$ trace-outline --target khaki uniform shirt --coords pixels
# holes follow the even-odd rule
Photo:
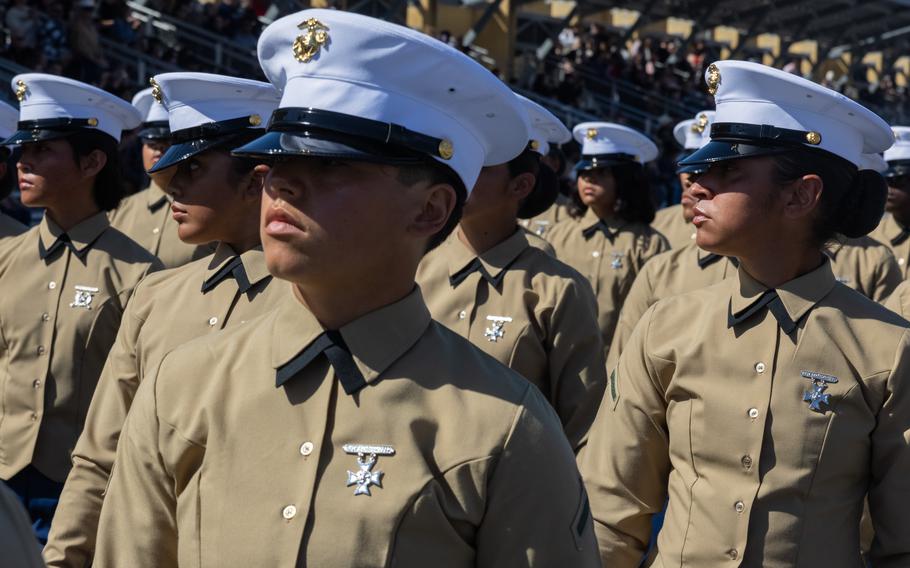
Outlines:
[[[553,205],[540,215],[527,219],[521,219],[520,224],[526,228],[532,233],[541,237],[546,237],[547,231],[561,221],[572,218],[569,212],[570,208],[571,198],[560,194],[557,198]]]
[[[891,214],[886,213],[877,227],[869,236],[891,249],[902,271],[904,279],[907,279],[908,271],[908,266],[910,266],[910,229],[904,228],[895,220]]]
[[[661,299],[710,286],[736,273],[736,263],[712,253],[707,253],[691,243],[687,246],[659,255],[648,262],[633,284],[623,306],[608,358],[608,369],[612,369],[618,361],[619,355],[637,323],[651,305]],[[831,260],[831,267],[838,281],[870,298],[881,303],[901,281],[901,274],[890,250],[867,236],[830,244],[824,252]]]
[[[651,226],[666,238],[671,248],[675,249],[683,247],[695,241],[696,230],[695,226],[685,221],[682,212],[682,205],[678,204],[657,211]]]
[[[424,257],[417,274],[417,280],[426,298],[427,305],[434,319],[467,339],[482,350],[535,384],[557,411],[571,445],[577,452],[583,444],[603,394],[606,381],[604,351],[596,318],[597,304],[589,282],[573,269],[529,244],[523,230],[517,230],[512,236],[479,256],[472,253],[454,233],[438,248]]]
[[[237,255],[228,245],[220,244],[214,255],[177,268],[150,275],[140,283],[126,309],[118,335],[101,375],[83,431],[73,452],[73,468],[68,477],[57,508],[44,556],[49,566],[88,566],[91,562],[103,495],[113,463],[120,431],[137,389],[145,374],[155,369],[166,353],[189,340],[230,326],[242,324],[276,307],[287,284],[273,281],[267,270],[261,246]],[[239,257],[240,267],[232,269]],[[200,291],[205,282],[207,291]]]
[[[736,273],[737,269],[735,263],[728,258],[701,250],[693,242],[681,248],[675,248],[654,257],[646,264],[635,280],[623,304],[606,363],[609,370],[614,368],[636,325],[651,305],[661,299],[710,286]]]
[[[288,294],[288,305],[245,325],[199,339],[166,355],[157,373],[141,384],[119,442],[115,466],[102,510],[95,567],[210,567],[249,566],[372,567],[599,566],[585,493],[557,416],[536,388],[440,324],[433,322],[418,290],[327,335],[310,312]],[[340,378],[327,361],[327,356],[341,357]]]
[[[651,518],[670,498],[653,566],[737,567],[860,567],[860,517],[867,492],[876,533],[871,555],[873,567],[910,566],[910,444],[910,394],[907,381],[910,371],[910,323],[836,281],[827,261],[817,269],[777,288],[778,299],[764,305],[766,288],[743,272],[711,287],[657,302],[645,315],[622,354],[591,433],[581,466],[590,497],[604,567],[637,567],[649,540]]]
[[[40,548],[32,529],[30,519],[15,493],[0,481],[0,563],[6,568],[40,568],[44,566],[41,560]]]
[[[884,303],[885,307],[899,314],[906,319],[910,317],[910,281],[904,281],[894,290]]]
[[[0,239],[18,235],[27,231],[28,228],[17,220],[5,214],[0,213]]]
[[[552,257],[556,257],[555,251],[550,243],[543,238],[525,228],[522,227],[526,240],[530,246],[537,248],[542,250]]]
[[[619,219],[613,218],[601,221],[590,208],[581,219],[563,221],[548,233],[547,238],[556,250],[557,257],[586,276],[593,286],[598,302],[598,321],[605,347],[609,348],[621,308],[635,278],[646,262],[654,256],[668,249],[666,241],[662,236],[647,225],[627,223]],[[605,230],[611,232],[609,237]]]
[[[70,455],[80,432],[100,373],[118,330],[123,311],[136,285],[148,271],[160,269],[160,262],[137,244],[110,226],[105,213],[97,213],[65,233],[46,215],[39,225],[21,235],[8,239],[0,250],[0,287],[4,292],[0,298],[0,398],[0,478],[9,479],[30,463],[51,480],[62,482],[71,468]],[[69,244],[59,238],[68,234]]]
[[[211,245],[197,246],[184,243],[179,239],[176,222],[172,216],[169,196],[156,184],[152,183],[149,187],[123,199],[117,208],[109,213],[111,225],[127,235],[159,258],[166,268],[178,267],[197,259],[210,255],[214,249]]]

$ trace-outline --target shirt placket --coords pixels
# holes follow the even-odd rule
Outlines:
[[[223,329],[226,325],[235,304],[238,300],[239,290],[237,283],[233,278],[229,277],[214,287],[208,294],[213,296],[206,303],[209,310],[204,316],[208,332],[212,332]]]
[[[465,300],[462,305],[457,306],[458,311],[453,329],[458,334],[466,338],[471,338],[473,333],[480,322],[476,322],[477,314],[477,299],[482,283],[483,277],[478,270],[471,274],[460,284],[458,288],[467,291],[463,293]]]
[[[742,457],[736,455],[745,481],[737,485],[739,492],[731,506],[738,520],[735,540],[730,546],[726,554],[731,560],[742,559],[748,543],[750,516],[761,484],[763,448],[768,432],[768,418],[770,411],[773,385],[779,364],[782,333],[776,319],[766,310],[763,322],[748,333],[756,335],[752,360],[746,360],[751,367],[744,369],[755,387],[747,389],[744,402],[742,431],[746,433],[740,452]]]
[[[41,330],[39,344],[34,348],[37,362],[36,373],[32,385],[35,393],[34,408],[30,418],[34,422],[38,422],[43,414],[45,389],[47,377],[50,371],[53,354],[53,345],[57,332],[58,322],[66,315],[60,313],[64,291],[67,286],[67,276],[72,253],[69,247],[64,247],[60,258],[50,264],[49,269],[50,278],[47,280],[45,289],[46,299],[43,312],[39,315],[41,322]]]
[[[588,278],[594,288],[595,293],[599,293],[600,289],[600,276],[603,265],[604,257],[607,251],[607,239],[599,230],[588,242],[587,248],[590,250],[590,257],[589,261],[591,268]]]

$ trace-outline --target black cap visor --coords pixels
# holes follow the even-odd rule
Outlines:
[[[171,138],[171,134],[168,121],[154,121],[152,122],[147,122],[142,124],[140,129],[138,132],[138,137],[143,140],[162,142],[168,142]]]
[[[156,173],[168,168],[175,166],[188,159],[210,149],[220,146],[225,142],[224,138],[206,138],[171,144],[158,161],[148,171],[148,173]]]
[[[18,122],[16,132],[0,143],[0,145],[17,145],[62,138],[78,132],[88,130],[102,132],[97,130],[97,119],[56,118],[40,119]]]
[[[883,174],[885,178],[895,178],[910,175],[910,160],[896,160],[887,162],[888,168]]]
[[[737,141],[719,140],[713,140],[678,163],[678,173],[693,173],[687,169],[693,167],[700,167],[704,169],[714,163],[735,159],[764,156],[777,155],[790,151],[795,147],[791,145],[784,146],[767,144],[743,143]]]
[[[622,165],[633,163],[637,164],[639,163],[633,155],[618,153],[616,154],[582,155],[581,159],[575,166],[575,171],[588,171],[596,169]]]
[[[426,161],[426,157],[410,150],[344,134],[320,129],[310,129],[305,131],[285,132],[276,130],[268,132],[262,136],[232,151],[233,156],[257,158],[267,161],[284,157],[318,157],[344,159],[394,165],[415,165]]]

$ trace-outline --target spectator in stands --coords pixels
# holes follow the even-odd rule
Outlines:
[[[41,15],[38,31],[39,43],[43,52],[45,64],[59,63],[64,64],[69,61],[70,53],[66,27],[63,3],[56,1],[46,3],[46,12]]]
[[[78,0],[71,15],[70,36],[70,41],[73,57],[68,75],[88,83],[97,84],[100,80],[102,72],[108,65],[101,46],[99,33],[93,18],[93,0]]]

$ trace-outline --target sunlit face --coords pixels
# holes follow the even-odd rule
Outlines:
[[[773,181],[773,160],[767,156],[723,161],[711,166],[706,173],[696,176],[690,190],[692,199],[696,200],[693,209],[693,223],[697,228],[696,242],[699,247],[705,250],[728,256],[744,256],[766,244],[768,235],[780,231],[783,218],[783,210],[778,187]]]
[[[422,205],[421,195],[427,184],[406,185],[398,179],[398,168],[363,162],[304,157],[281,160],[274,164],[267,177],[262,201],[261,234],[267,265],[271,274],[304,286],[314,282],[323,287],[333,282],[349,284],[370,271],[380,275],[385,267],[394,263],[390,258],[414,248],[415,237],[408,223],[418,216]]]
[[[172,214],[178,225],[178,236],[182,241],[192,244],[204,244],[223,240],[230,241],[237,226],[242,226],[249,213],[250,207],[258,207],[258,201],[247,193],[247,189],[251,181],[251,174],[240,175],[233,171],[233,160],[227,152],[216,150],[209,150],[196,155],[161,173],[172,176],[165,191],[172,197]]]
[[[904,223],[910,222],[910,175],[899,176],[886,178],[888,186],[888,192],[885,210],[893,215],[899,220]]]
[[[65,139],[54,139],[24,144],[17,166],[18,182],[22,203],[29,207],[52,207],[71,198],[69,189],[76,181],[81,179],[83,175],[70,144]]]
[[[153,140],[143,140],[142,147],[142,154],[143,168],[147,171],[156,165],[166,150],[169,148],[170,144],[166,142]]]
[[[681,203],[683,216],[686,222],[687,223],[691,223],[694,216],[693,208],[695,204],[695,200],[692,196],[690,191],[692,184],[692,175],[688,173],[679,173],[679,179],[682,191],[681,194]]]

